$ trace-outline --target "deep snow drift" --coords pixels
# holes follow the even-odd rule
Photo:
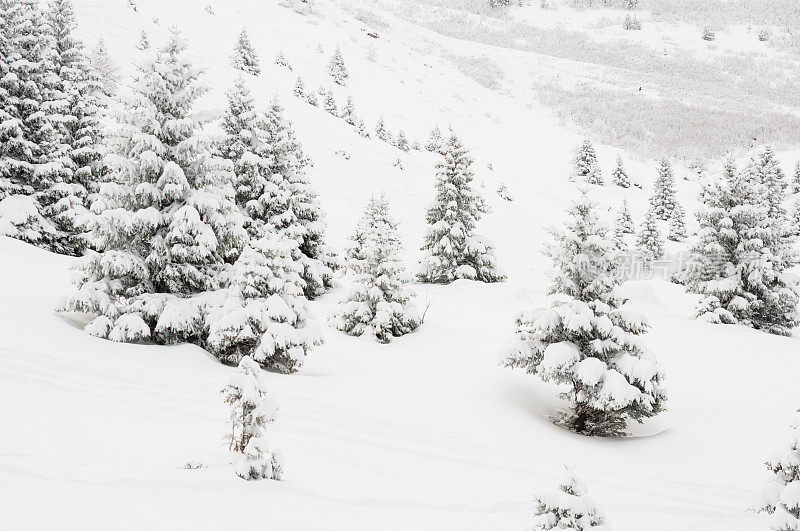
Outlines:
[[[615,530],[750,530],[759,528],[758,518],[744,511],[766,475],[762,462],[783,440],[797,402],[800,345],[797,339],[771,336],[741,327],[709,325],[690,318],[696,298],[662,279],[639,279],[621,287],[632,309],[647,314],[653,330],[644,339],[667,371],[668,412],[633,428],[634,437],[622,440],[587,439],[553,426],[548,418],[561,407],[555,387],[498,365],[498,354],[512,337],[514,315],[543,303],[549,264],[540,254],[545,227],[558,222],[576,187],[567,180],[569,155],[582,138],[545,111],[489,89],[437,57],[416,51],[435,36],[400,25],[383,28],[377,41],[366,35],[364,25],[334,5],[319,1],[316,15],[301,15],[275,2],[217,3],[211,16],[199,0],[136,0],[137,13],[124,2],[76,1],[81,34],[91,46],[101,32],[124,72],[140,52],[133,46],[143,28],[157,47],[174,23],[188,36],[192,60],[208,69],[204,79],[212,89],[201,106],[219,109],[235,76],[227,58],[242,25],[246,24],[265,73],[251,82],[261,109],[277,93],[315,165],[310,175],[327,213],[331,243],[341,249],[371,193],[386,192],[399,223],[407,267],[414,269],[425,228],[424,211],[433,194],[434,156],[426,152],[405,154],[378,140],[360,138],[344,122],[292,97],[291,88],[298,74],[312,91],[322,82],[333,89],[340,105],[349,94],[370,130],[381,116],[392,130],[423,142],[433,125],[453,126],[476,157],[476,180],[493,210],[480,225],[480,232],[493,240],[508,282],[491,285],[462,281],[446,286],[413,285],[420,306],[431,304],[424,323],[416,332],[385,345],[324,328],[326,344],[313,351],[298,375],[265,375],[282,414],[270,428],[270,443],[282,450],[286,463],[285,482],[244,482],[236,476],[225,446],[226,410],[218,391],[232,371],[199,348],[117,344],[85,335],[82,316],[56,316],[52,310],[68,289],[73,261],[3,237],[0,241],[0,486],[4,525],[11,529],[336,529],[528,529],[532,526],[533,494],[555,488],[565,464],[573,465]],[[642,219],[657,165],[623,153],[629,174],[645,189],[596,188],[590,192],[610,220],[624,196],[630,201],[635,221]],[[326,73],[327,62],[338,44],[352,76],[347,87],[336,87]],[[689,171],[678,167],[679,200],[692,213],[698,191]],[[344,287],[310,304],[322,323],[345,292]],[[599,160],[608,181],[618,150],[598,145]],[[507,203],[494,193],[503,181],[515,199]],[[272,64],[281,49],[294,70]],[[189,460],[205,463],[205,469],[185,470]],[[787,154],[781,159],[787,172],[795,160]],[[405,170],[392,166],[399,157]]]

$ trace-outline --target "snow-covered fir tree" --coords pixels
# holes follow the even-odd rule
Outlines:
[[[798,411],[791,425],[789,439],[787,443],[766,462],[766,466],[771,474],[769,480],[761,490],[757,506],[753,508],[758,512],[767,512],[770,529],[774,531],[800,531],[800,411]]]
[[[340,113],[340,117],[347,123],[352,126],[356,126],[358,119],[352,97],[348,96],[345,104],[342,109]]]
[[[623,162],[621,156],[617,156],[616,165],[614,171],[612,175],[612,184],[625,188],[629,188],[631,184],[630,180],[624,167]]]
[[[647,270],[652,266],[653,262],[661,259],[664,253],[664,242],[657,223],[657,217],[655,209],[651,207],[647,210],[643,224],[637,236],[636,242],[638,250],[641,254],[643,265]]]
[[[207,321],[209,325],[208,349],[225,363],[236,363],[247,355],[269,371],[291,373],[298,371],[313,346],[323,343],[319,327],[309,312],[303,290],[305,284],[301,277],[302,267],[295,259],[297,243],[281,235],[268,232],[260,239],[251,241],[234,264],[229,276],[229,285],[223,305],[210,312]]]
[[[685,212],[682,206],[678,203],[676,203],[675,208],[670,219],[669,224],[668,239],[674,241],[682,241],[687,235],[685,223]]]
[[[411,148],[413,150],[417,151],[421,151],[424,149],[419,141],[420,140],[415,139],[412,143]]]
[[[338,116],[338,110],[335,98],[333,92],[330,90],[326,90],[323,99],[323,109],[328,113],[334,116]]]
[[[789,224],[789,234],[800,237],[800,197],[794,201],[790,211]]]
[[[585,139],[581,145],[577,149],[573,162],[573,179],[579,182],[584,182],[588,184],[602,185],[604,181],[598,163],[596,154],[593,145],[589,139]]]
[[[237,372],[230,377],[221,391],[224,403],[228,404],[230,411],[229,417],[230,431],[226,434],[230,450],[242,454],[236,469],[237,475],[247,480],[270,479],[281,480],[283,472],[283,464],[280,454],[270,449],[266,440],[266,427],[277,419],[278,409],[275,403],[268,397],[267,386],[259,366],[250,357],[246,356],[239,362]]]
[[[537,495],[534,499],[534,531],[566,530],[583,531],[589,530],[600,531],[606,531],[610,528],[605,526],[605,517],[596,504],[588,495],[588,491],[576,477],[573,471],[567,467],[565,473],[556,490]]]
[[[800,322],[797,310],[799,296],[797,283],[785,272],[798,263],[797,253],[793,249],[795,238],[788,234],[784,225],[775,223],[768,215],[768,206],[764,201],[763,187],[753,179],[750,171],[738,172],[733,160],[728,160],[725,165],[722,175],[704,186],[701,197],[703,206],[698,215],[699,226],[698,242],[693,249],[692,269],[687,276],[688,289],[703,296],[697,311],[698,317],[712,323],[741,324],[776,334],[789,335]]]
[[[793,177],[791,183],[790,189],[790,193],[795,194],[800,194],[800,160],[796,163]]]
[[[654,183],[654,187],[653,194],[650,199],[651,208],[654,212],[656,219],[666,221],[670,219],[675,208],[676,202],[676,193],[675,180],[672,166],[667,158],[662,158],[659,164],[658,175]]]
[[[404,131],[400,130],[397,137],[396,144],[397,148],[401,150],[406,152],[410,151],[410,148],[408,140]]]
[[[138,65],[131,87],[131,97],[125,100],[112,133],[110,151],[103,160],[108,172],[92,207],[98,214],[92,233],[93,245],[101,252],[89,255],[80,264],[76,291],[67,301],[63,309],[96,314],[96,319],[86,327],[88,333],[119,341],[132,341],[145,338],[161,343],[189,341],[203,345],[206,331],[203,325],[206,297],[219,287],[221,274],[238,256],[247,240],[242,218],[232,198],[230,164],[211,155],[211,146],[202,130],[205,120],[194,112],[195,101],[206,91],[198,79],[201,73],[185,56],[186,43],[174,29],[167,44],[150,58]]]
[[[309,91],[306,95],[306,99],[309,104],[315,107],[319,105],[317,96],[313,91]]]
[[[140,33],[139,39],[136,45],[137,49],[141,51],[150,49],[150,42],[149,37],[146,31],[142,30]]]
[[[761,193],[764,203],[767,207],[767,216],[777,222],[783,221],[786,212],[783,205],[787,185],[783,171],[771,147],[767,146],[751,160],[747,169],[750,179],[761,188]]]
[[[361,137],[366,138],[370,138],[370,133],[362,119],[359,119],[355,125],[356,131]]]
[[[347,266],[353,275],[353,284],[346,298],[340,301],[330,320],[332,326],[350,335],[360,336],[366,333],[372,335],[382,343],[388,343],[391,339],[411,332],[420,325],[419,315],[412,302],[413,294],[407,289],[408,275],[400,260],[402,246],[396,223],[389,213],[389,201],[383,196],[377,197],[372,196],[351,240],[351,245],[347,253],[348,261]]]
[[[98,74],[103,87],[103,92],[107,98],[114,97],[117,93],[119,83],[121,78],[119,66],[111,55],[107,48],[104,40],[101,35],[98,40],[90,55],[90,63],[92,67]]]
[[[285,57],[281,49],[276,57],[273,64],[286,68],[291,71],[293,70],[292,66]]]
[[[339,47],[337,47],[328,64],[328,70],[335,83],[341,85],[346,85],[349,78],[349,74],[344,62],[343,56]]]
[[[292,92],[295,97],[301,98],[305,98],[305,84],[302,78],[298,76],[293,87]]]
[[[444,139],[442,134],[437,124],[431,131],[427,142],[425,146],[425,150],[433,152],[437,152],[441,149],[444,144]]]
[[[52,60],[55,72],[58,76],[58,90],[63,97],[58,128],[61,144],[67,148],[66,169],[62,181],[51,190],[49,205],[44,211],[45,216],[51,219],[63,235],[57,249],[68,254],[79,254],[85,246],[85,234],[90,217],[87,208],[88,198],[99,191],[100,171],[100,161],[103,151],[103,145],[101,118],[105,111],[106,100],[99,74],[92,68],[82,43],[74,35],[77,26],[71,0],[51,0],[48,11],[48,21],[53,37]]]
[[[666,400],[663,370],[652,355],[645,350],[641,337],[648,329],[645,318],[623,308],[624,301],[614,294],[620,282],[618,252],[605,227],[597,218],[594,204],[583,194],[569,209],[569,217],[562,228],[552,230],[553,243],[546,250],[554,265],[549,292],[549,307],[521,314],[516,321],[516,339],[505,362],[507,366],[522,368],[542,379],[567,386],[561,396],[569,402],[569,409],[555,421],[580,434],[596,436],[621,436],[625,434],[628,420],[641,421],[662,411]]]
[[[239,70],[257,77],[261,72],[260,61],[250,41],[246,28],[243,28],[238,37],[232,54],[230,58],[232,66]]]
[[[617,247],[622,250],[627,249],[628,245],[625,238],[626,234],[634,234],[633,222],[627,199],[624,198],[615,221],[614,230],[614,242]]]
[[[375,130],[375,134],[376,138],[384,142],[394,145],[394,139],[392,135],[386,126],[383,118],[381,117],[376,124]]]
[[[441,149],[441,157],[436,166],[435,200],[428,210],[426,218],[429,226],[422,249],[425,253],[420,263],[419,277],[423,282],[448,283],[458,279],[468,279],[486,282],[497,282],[505,280],[505,274],[498,268],[493,244],[474,233],[481,215],[489,211],[483,199],[473,187],[472,157],[454,132]]]

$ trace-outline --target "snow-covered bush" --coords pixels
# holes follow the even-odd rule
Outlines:
[[[788,443],[779,451],[774,454],[766,463],[766,467],[772,474],[768,482],[761,490],[758,503],[754,509],[758,512],[767,512],[770,528],[774,531],[800,531],[800,411],[798,411],[792,424]]]
[[[436,193],[434,202],[428,210],[427,221],[429,226],[422,249],[425,254],[420,263],[419,277],[422,282],[449,283],[457,279],[468,279],[486,282],[497,282],[505,280],[505,274],[497,266],[493,244],[474,233],[478,220],[488,209],[482,197],[473,188],[472,157],[454,132],[441,149],[441,157],[436,167]]]
[[[636,16],[632,16],[628,14],[625,18],[623,22],[623,29],[628,30],[641,30],[642,26],[640,20]]]
[[[274,402],[268,398],[267,387],[259,366],[250,357],[244,356],[239,363],[237,373],[231,376],[221,391],[224,401],[230,408],[229,420],[230,424],[230,431],[226,433],[230,450],[242,454],[236,469],[237,475],[247,480],[270,479],[281,480],[283,473],[283,463],[279,453],[270,449],[266,440],[266,426],[276,420],[278,409]]]
[[[576,477],[571,469],[567,468],[557,490],[541,494],[534,498],[534,531],[566,530],[583,531],[589,530],[600,531],[606,531],[610,528],[605,527],[605,517],[597,507],[595,501],[588,496],[588,491]]]
[[[589,139],[585,139],[581,145],[577,148],[573,163],[574,164],[572,177],[579,182],[584,182],[588,184],[592,184],[603,185],[602,173],[598,165],[597,157],[593,145]]]
[[[292,66],[285,57],[282,51],[279,51],[274,61],[274,64],[286,68],[291,71],[293,70]]]
[[[664,372],[654,357],[646,351],[640,336],[649,329],[644,317],[624,309],[624,302],[613,293],[620,282],[618,252],[606,229],[597,218],[594,205],[583,195],[569,208],[569,218],[561,229],[552,229],[553,242],[546,250],[554,265],[549,292],[549,306],[521,314],[516,320],[516,337],[505,361],[506,366],[523,368],[545,380],[566,386],[560,397],[569,401],[569,409],[555,421],[580,434],[595,436],[625,436],[628,420],[641,421],[662,412],[667,395],[663,386]]]
[[[384,344],[392,339],[411,332],[420,325],[419,315],[412,302],[413,294],[407,289],[408,275],[400,260],[402,246],[396,223],[390,214],[388,200],[383,196],[372,196],[354,233],[347,251],[347,267],[353,278],[353,285],[345,299],[340,301],[330,320],[332,326],[350,335],[359,336],[368,333]]]
[[[513,197],[507,187],[505,182],[501,182],[496,191],[499,197],[509,202],[513,201]]]
[[[243,28],[239,35],[232,54],[230,58],[232,66],[238,70],[256,76],[260,75],[261,72],[260,61],[250,41],[246,28]]]
[[[714,41],[716,37],[715,34],[714,30],[710,28],[707,26],[705,26],[702,31],[701,34],[702,39],[706,41]]]

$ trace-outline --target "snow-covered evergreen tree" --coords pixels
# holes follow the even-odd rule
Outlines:
[[[617,186],[625,188],[629,188],[631,184],[630,180],[624,167],[623,162],[621,156],[617,156],[616,165],[614,171],[612,175],[612,183]]]
[[[631,215],[627,199],[623,199],[623,201],[615,221],[614,230],[614,244],[621,250],[629,248],[625,239],[625,235],[634,233],[632,216]]]
[[[505,275],[497,266],[495,252],[492,244],[474,233],[477,224],[482,214],[488,212],[484,200],[473,188],[472,157],[453,132],[441,151],[441,158],[436,167],[436,193],[434,201],[427,212],[428,231],[422,248],[425,254],[420,264],[419,279],[425,282],[438,283],[449,283],[458,279],[468,279],[486,282],[496,282],[505,280]]]
[[[88,332],[119,341],[130,341],[145,338],[162,343],[190,341],[203,345],[205,330],[202,325],[206,293],[219,288],[220,273],[237,258],[247,240],[242,217],[232,200],[230,165],[210,155],[210,145],[202,131],[205,120],[193,112],[194,103],[206,90],[198,81],[200,73],[184,55],[186,43],[175,30],[165,47],[138,66],[131,87],[132,96],[126,100],[111,139],[111,148],[104,161],[108,174],[92,207],[98,214],[92,233],[93,245],[102,252],[88,255],[79,266],[78,290],[66,301],[64,309],[92,313],[98,316],[87,328]]]
[[[349,78],[349,74],[344,62],[343,56],[339,47],[338,46],[330,60],[328,67],[328,70],[335,83],[341,85],[346,85]]]
[[[783,205],[787,185],[783,171],[771,147],[767,146],[751,160],[747,170],[750,179],[761,188],[761,193],[764,203],[767,207],[767,216],[777,223],[784,222],[786,212]]]
[[[246,28],[243,28],[239,35],[230,59],[233,67],[239,70],[257,77],[261,72],[260,61],[250,41]]]
[[[380,140],[388,143],[394,145],[394,139],[392,135],[388,129],[387,129],[383,118],[381,117],[376,124],[375,130],[375,134],[376,138]]]
[[[281,49],[275,59],[274,63],[279,66],[286,68],[291,71],[293,70],[292,66],[285,57]]]
[[[319,105],[318,99],[316,94],[312,91],[308,91],[306,95],[306,99],[309,104],[315,107]]]
[[[771,457],[766,463],[766,467],[772,475],[766,485],[761,490],[758,504],[754,510],[767,513],[770,527],[773,531],[800,531],[800,411],[798,411],[792,424],[788,443]]]
[[[544,380],[569,386],[561,396],[569,401],[570,409],[558,418],[557,422],[578,433],[595,436],[620,436],[625,434],[628,420],[641,421],[662,411],[666,397],[663,385],[664,373],[654,357],[646,351],[640,336],[649,329],[644,318],[623,308],[624,301],[615,295],[615,289],[620,283],[618,252],[605,227],[597,218],[594,205],[584,194],[569,208],[569,217],[562,229],[552,229],[553,242],[546,250],[554,265],[549,292],[549,307],[521,314],[516,321],[516,339],[505,362],[507,366],[524,368],[527,372],[536,374]]]
[[[678,203],[676,203],[671,217],[669,223],[668,239],[675,241],[682,241],[687,235],[685,223],[685,212],[682,206]]]
[[[92,67],[98,74],[103,87],[103,92],[105,96],[110,98],[116,96],[121,76],[118,65],[111,55],[107,48],[104,39],[100,36],[90,56],[90,63]]]
[[[252,241],[236,261],[229,275],[229,286],[223,306],[209,313],[207,321],[209,326],[208,349],[225,363],[235,363],[248,356],[268,370],[283,373],[294,373],[301,367],[307,354],[314,346],[322,343],[322,337],[315,320],[309,313],[303,291],[305,284],[301,277],[302,267],[295,259],[297,243],[279,234],[268,233],[263,237]]]
[[[140,51],[142,51],[150,49],[150,44],[149,37],[146,31],[142,30],[140,33],[140,36],[136,46]]]
[[[57,245],[57,251],[69,254],[79,254],[85,246],[85,235],[88,221],[87,198],[99,191],[100,165],[103,149],[101,118],[105,110],[106,100],[103,96],[103,87],[98,73],[93,70],[81,42],[74,35],[76,24],[73,8],[70,0],[51,0],[48,12],[48,20],[53,38],[52,62],[54,71],[58,77],[58,90],[62,97],[58,127],[61,145],[67,149],[66,168],[62,181],[50,190],[49,206],[44,209],[44,215],[52,220],[63,236]]]
[[[438,125],[431,130],[428,140],[425,146],[425,150],[433,152],[437,152],[441,149],[444,144],[444,139]]]
[[[799,297],[797,283],[785,272],[797,263],[797,254],[792,248],[795,239],[786,233],[785,226],[768,217],[768,206],[764,201],[763,187],[752,179],[751,171],[738,172],[732,160],[725,164],[723,175],[704,187],[701,196],[703,207],[698,216],[700,226],[697,245],[693,249],[693,270],[688,274],[687,284],[690,290],[703,296],[697,311],[698,317],[712,323],[741,324],[776,334],[790,335],[793,328],[800,324],[797,308]]]
[[[237,469],[237,475],[247,480],[270,479],[282,479],[283,465],[280,454],[271,450],[266,441],[266,427],[277,419],[278,409],[274,402],[268,397],[266,385],[259,366],[249,357],[245,355],[239,363],[237,373],[230,377],[221,391],[224,401],[230,408],[229,420],[231,428],[226,437],[229,441],[231,451],[242,453]]]
[[[653,194],[650,199],[651,208],[654,212],[656,219],[667,221],[671,218],[673,212],[676,204],[676,192],[674,175],[671,163],[667,158],[663,158],[660,162],[658,170],[658,175],[655,181]]]
[[[406,152],[410,151],[409,143],[404,131],[402,129],[398,134],[397,138],[396,143],[397,148],[401,150]]]
[[[499,197],[509,202],[513,201],[513,196],[508,189],[505,182],[501,181],[496,191]]]
[[[649,269],[654,261],[658,260],[664,255],[664,242],[657,224],[657,218],[655,209],[651,207],[647,212],[642,226],[637,236],[636,243],[639,251],[642,257],[644,267]]]
[[[390,215],[388,201],[384,196],[376,197],[372,196],[351,240],[352,244],[347,253],[349,271],[353,272],[353,285],[345,299],[341,300],[330,320],[332,326],[348,334],[358,336],[368,333],[384,344],[392,339],[411,332],[420,325],[419,315],[412,302],[413,296],[407,288],[408,276],[400,260],[402,246],[396,223]]]
[[[800,161],[800,160],[796,163],[793,177],[790,189],[790,193],[795,194],[800,194]]]
[[[335,98],[333,92],[330,90],[326,90],[323,99],[323,109],[328,113],[334,116],[338,116],[338,110]]]
[[[340,117],[347,123],[352,126],[356,126],[358,119],[353,101],[352,97],[348,96],[345,104],[342,109],[340,113]]]
[[[358,119],[355,125],[356,131],[361,137],[366,138],[370,138],[370,134],[365,124],[362,119]]]
[[[294,96],[300,98],[305,98],[305,84],[302,78],[298,76],[293,87],[292,91]]]
[[[567,468],[557,490],[541,494],[534,498],[534,531],[566,530],[583,531],[589,530],[600,531],[606,531],[610,528],[605,526],[605,517],[597,507],[595,502],[588,495],[588,491],[576,477],[571,469]]]
[[[598,165],[597,157],[592,142],[586,138],[577,150],[573,162],[574,167],[573,172],[573,179],[583,183],[601,185],[604,183],[601,171]]]
[[[800,197],[794,201],[790,212],[789,223],[789,234],[800,237]]]

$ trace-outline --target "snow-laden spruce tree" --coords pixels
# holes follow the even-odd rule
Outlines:
[[[766,463],[766,467],[772,475],[767,483],[761,490],[757,505],[754,509],[758,512],[767,512],[770,528],[774,531],[800,531],[800,411],[798,411],[792,424],[788,443],[771,457]]]
[[[355,127],[357,134],[363,138],[370,138],[370,134],[363,120],[359,118],[356,122]]]
[[[90,55],[90,63],[93,69],[98,73],[100,81],[103,87],[103,92],[106,97],[111,98],[117,94],[118,86],[121,78],[119,66],[111,55],[106,45],[104,40],[101,35],[98,40]]]
[[[237,372],[230,377],[221,391],[224,402],[229,406],[230,412],[229,416],[230,430],[226,435],[231,451],[242,454],[236,469],[237,475],[247,480],[270,479],[281,480],[283,472],[283,463],[279,453],[270,449],[266,440],[266,429],[269,424],[275,421],[278,413],[277,405],[268,397],[267,386],[259,367],[248,355],[239,361]]]
[[[314,346],[323,343],[317,323],[309,312],[303,292],[302,267],[294,258],[297,243],[279,234],[268,233],[261,238],[250,242],[228,273],[228,286],[224,304],[209,313],[207,320],[209,330],[208,349],[225,363],[235,363],[248,355],[266,369],[282,373],[294,373],[301,367],[307,354]]]
[[[306,99],[309,104],[313,106],[317,107],[319,104],[317,96],[313,91],[309,91],[306,95]]]
[[[265,230],[277,231],[297,243],[295,258],[303,267],[302,277],[305,284],[304,291],[307,298],[315,298],[333,286],[334,271],[338,266],[337,258],[332,250],[325,243],[326,224],[317,194],[309,182],[306,171],[311,162],[304,153],[291,124],[285,117],[283,108],[276,98],[270,104],[265,115],[266,135],[264,139],[270,160],[268,168],[271,182],[247,209],[251,218],[260,217],[265,223]]]
[[[648,269],[652,266],[653,262],[658,260],[664,255],[664,242],[657,224],[657,218],[655,209],[651,207],[646,213],[645,218],[636,240],[637,248],[641,255],[644,267]]]
[[[789,234],[796,236],[800,236],[800,197],[794,201],[790,211],[789,224]]]
[[[412,302],[413,294],[406,288],[409,279],[400,259],[402,247],[396,221],[390,216],[388,200],[384,196],[376,197],[372,196],[351,240],[352,244],[347,253],[348,259],[347,266],[353,277],[353,284],[347,296],[340,301],[330,320],[332,326],[350,335],[360,336],[366,333],[372,335],[381,343],[388,343],[393,338],[412,332],[420,325],[420,317]]]
[[[790,193],[795,194],[800,194],[800,160],[796,163],[793,177],[791,183],[790,189]]]
[[[305,84],[302,78],[298,76],[293,87],[292,92],[295,97],[301,98],[305,98]]]
[[[431,131],[427,142],[425,145],[425,150],[433,152],[437,152],[441,149],[444,144],[444,139],[442,134],[437,124]]]
[[[149,37],[146,31],[142,30],[140,34],[139,40],[137,41],[136,48],[141,51],[150,49],[150,42]]]
[[[659,164],[658,175],[654,183],[654,187],[653,194],[650,199],[651,208],[654,212],[656,219],[667,221],[671,218],[676,204],[676,195],[675,180],[672,166],[667,158],[662,158]]]
[[[125,100],[110,138],[110,150],[103,160],[107,171],[97,199],[91,207],[98,213],[92,232],[92,244],[101,252],[89,254],[80,264],[77,290],[66,302],[64,309],[96,314],[96,319],[85,328],[89,333],[119,341],[132,341],[145,338],[161,343],[189,341],[203,345],[205,333],[203,322],[207,293],[219,288],[221,272],[237,258],[247,240],[247,234],[242,227],[243,219],[235,205],[229,183],[233,180],[228,163],[210,155],[210,143],[202,130],[205,119],[193,112],[195,102],[205,91],[198,78],[201,72],[185,57],[186,43],[175,30],[166,45],[150,58],[138,65],[131,87],[131,97]]]
[[[322,106],[325,111],[330,114],[334,116],[338,116],[338,110],[336,101],[333,92],[330,90],[326,90],[323,97],[323,101]]]
[[[602,531],[609,530],[605,525],[605,518],[593,499],[588,496],[588,491],[575,475],[571,469],[567,467],[564,476],[560,482],[557,490],[544,493],[534,497],[534,531],[566,530],[583,531],[587,530]]]
[[[428,210],[426,218],[429,226],[422,248],[424,255],[420,263],[419,279],[424,282],[437,283],[449,283],[460,278],[486,282],[499,282],[505,280],[505,274],[498,268],[493,244],[473,232],[481,216],[489,210],[480,194],[473,187],[472,157],[454,132],[450,137],[441,149],[441,157],[436,166],[435,200]]]
[[[630,180],[624,167],[622,158],[618,155],[615,168],[612,175],[612,184],[625,188],[629,188],[631,184]]]
[[[585,139],[578,148],[574,157],[573,164],[573,179],[579,182],[583,182],[590,184],[602,185],[604,181],[598,163],[596,154],[593,145],[589,139]]]
[[[560,229],[551,229],[553,241],[545,253],[554,261],[548,307],[521,314],[516,320],[516,337],[505,361],[506,366],[522,368],[544,380],[564,385],[566,390],[560,396],[569,401],[569,409],[557,418],[556,422],[578,433],[593,436],[625,436],[628,420],[641,421],[662,411],[666,400],[663,370],[654,357],[646,351],[641,337],[648,329],[645,318],[623,308],[624,301],[615,295],[615,289],[620,283],[618,252],[605,227],[597,218],[594,204],[584,195],[574,201],[569,210],[569,218]]]
[[[346,85],[349,78],[349,74],[344,62],[344,60],[340,49],[338,45],[328,64],[328,70],[335,83],[343,86]]]
[[[281,49],[276,57],[273,64],[286,68],[291,71],[294,70],[292,66],[285,57]]]
[[[254,76],[259,76],[261,72],[260,61],[250,41],[246,28],[243,28],[238,37],[232,54],[230,58],[232,66],[239,70]]]
[[[752,158],[746,170],[750,178],[761,190],[762,199],[767,208],[767,216],[778,223],[784,219],[786,212],[783,205],[787,185],[783,171],[771,147],[767,146],[762,151]]]
[[[384,142],[394,145],[394,139],[391,133],[388,129],[385,124],[384,118],[382,116],[376,124],[375,130],[375,134],[376,138]]]
[[[340,116],[343,120],[350,125],[355,127],[359,119],[356,114],[355,106],[351,96],[348,96],[345,105],[341,108]]]
[[[398,134],[397,138],[396,143],[397,148],[401,150],[406,152],[410,151],[410,148],[408,140],[404,131],[402,129]]]
[[[703,206],[698,215],[699,226],[698,242],[693,249],[692,270],[688,273],[687,285],[690,290],[703,296],[697,311],[698,317],[712,323],[741,324],[779,335],[791,335],[792,329],[800,324],[797,308],[799,295],[797,283],[785,272],[798,263],[797,253],[792,249],[795,239],[787,233],[784,226],[768,216],[768,206],[764,201],[763,187],[753,179],[749,171],[739,172],[730,159],[725,165],[723,174],[704,187],[701,196]]]
[[[91,66],[81,41],[75,38],[76,22],[71,0],[51,0],[47,15],[53,38],[52,60],[54,72],[58,75],[58,90],[62,96],[57,126],[61,144],[66,148],[66,170],[61,181],[51,189],[49,205],[44,211],[45,216],[50,218],[63,235],[57,246],[59,252],[76,255],[81,253],[85,246],[85,234],[90,217],[87,208],[88,198],[99,192],[100,169],[103,147],[101,118],[105,111],[106,100],[99,75]]]
[[[682,206],[678,203],[676,203],[671,217],[669,223],[668,239],[675,241],[682,241],[687,235],[685,223],[685,212]]]
[[[619,249],[624,250],[628,248],[628,245],[625,239],[625,235],[634,233],[632,216],[631,215],[627,199],[623,199],[623,201],[615,221],[614,230],[614,242]]]

